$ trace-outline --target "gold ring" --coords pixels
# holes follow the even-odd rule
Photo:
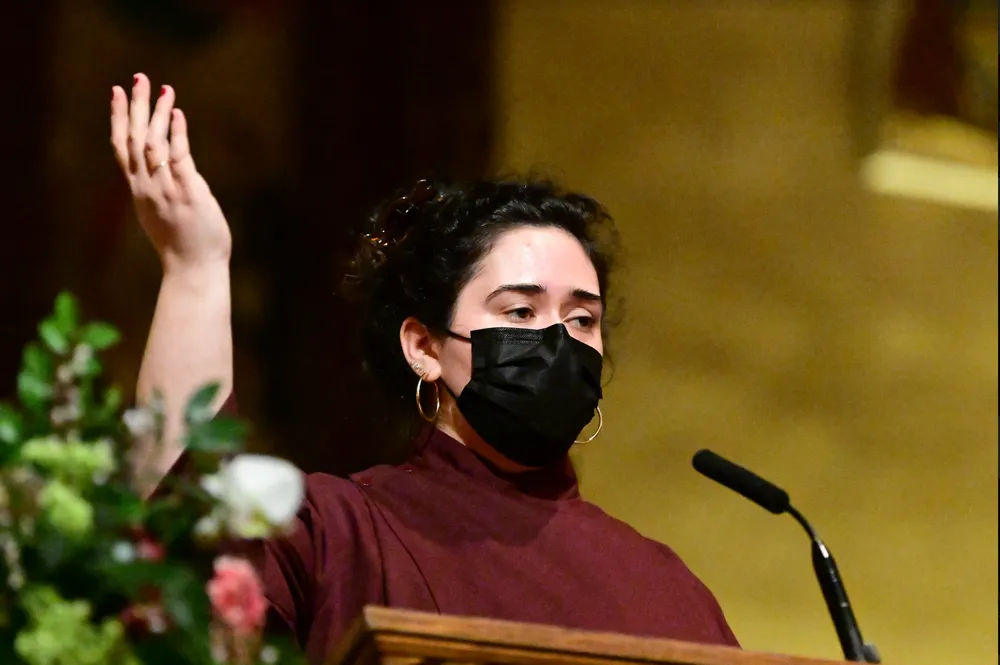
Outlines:
[[[168,160],[163,160],[156,164],[150,172],[151,175],[156,173],[160,169],[168,165],[169,164]]]

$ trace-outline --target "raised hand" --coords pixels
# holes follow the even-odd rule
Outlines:
[[[138,440],[136,450],[136,469],[153,473],[141,489],[151,491],[154,483],[173,466],[183,450],[183,410],[192,393],[209,382],[217,382],[221,386],[214,409],[231,393],[233,374],[229,262],[232,240],[223,212],[191,158],[185,115],[174,107],[174,90],[164,85],[150,114],[150,80],[140,73],[134,78],[130,101],[122,87],[112,88],[111,115],[111,141],[116,157],[130,185],[140,223],[161,258],[164,271],[136,389],[137,401],[149,404],[156,393],[162,397],[165,410],[164,446]]]
[[[222,211],[205,180],[197,170],[190,151],[186,118],[180,109],[174,107],[175,93],[171,86],[163,86],[151,115],[150,110],[150,81],[144,74],[136,74],[133,81],[131,101],[123,88],[115,85],[112,89],[111,114],[111,142],[117,160],[130,185],[140,223],[161,258],[165,271],[192,269],[196,271],[215,264],[228,264],[232,243],[230,231]]]

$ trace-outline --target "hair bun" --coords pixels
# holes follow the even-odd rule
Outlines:
[[[378,262],[384,261],[389,250],[403,242],[419,221],[424,207],[430,201],[440,199],[441,195],[432,182],[426,179],[420,179],[408,193],[391,200],[380,209],[372,220],[372,230],[362,235],[362,241],[369,246]]]
[[[407,191],[385,201],[369,218],[366,230],[359,235],[357,244],[342,283],[343,293],[351,298],[362,297],[368,283],[374,279],[392,251],[406,239],[412,230],[420,224],[429,202],[442,200],[443,196],[435,185],[428,179],[420,179]]]

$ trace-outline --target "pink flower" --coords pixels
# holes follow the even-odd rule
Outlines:
[[[267,608],[260,579],[250,562],[242,558],[227,556],[219,556],[214,563],[215,576],[208,582],[206,589],[214,612],[224,625],[230,629],[237,635],[250,635],[262,628]]]

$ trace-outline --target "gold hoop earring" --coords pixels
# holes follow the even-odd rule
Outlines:
[[[589,443],[593,441],[598,437],[601,432],[603,425],[603,416],[599,406],[595,407],[596,413],[598,417],[598,426],[596,431],[592,435],[587,438],[582,440],[578,440],[573,443],[578,444],[585,444]]]
[[[416,386],[416,393],[415,393],[417,409],[420,416],[426,421],[432,423],[436,421],[440,410],[440,395],[438,387],[436,383],[431,383],[434,389],[434,395],[435,407],[433,413],[429,415],[425,410],[423,404],[421,397],[422,387],[424,384],[423,378],[419,377]]]

